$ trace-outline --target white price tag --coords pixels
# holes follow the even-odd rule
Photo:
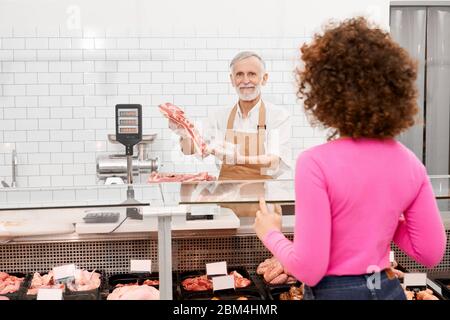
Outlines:
[[[413,286],[426,286],[427,282],[427,274],[425,273],[405,273],[404,276],[404,280],[403,282],[406,287]]]
[[[152,271],[152,261],[150,260],[130,260],[130,271],[133,272],[147,272],[151,273]]]
[[[37,300],[62,300],[62,289],[38,289],[37,298]]]
[[[207,275],[213,276],[214,275],[227,275],[227,265],[226,261],[222,261],[224,262],[219,262],[206,264],[206,271]]]
[[[235,287],[234,275],[227,275],[225,276],[220,276],[214,277],[212,278],[213,282],[213,291],[215,291],[227,289],[234,289]]]
[[[431,280],[429,279],[427,279],[427,285],[439,294],[442,295],[442,288]]]
[[[53,268],[53,273],[55,281],[59,282],[63,282],[73,280],[75,277],[76,264],[69,264],[67,265],[59,266]]]
[[[392,264],[395,260],[395,253],[394,251],[390,251],[389,258],[390,263]]]

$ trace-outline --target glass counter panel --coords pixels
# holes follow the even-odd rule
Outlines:
[[[431,175],[429,176],[433,189],[433,190],[437,199],[450,199],[450,175]]]

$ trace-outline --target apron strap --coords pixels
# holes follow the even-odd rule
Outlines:
[[[259,112],[259,116],[257,128],[258,135],[257,138],[258,142],[257,149],[257,154],[260,155],[265,152],[264,151],[264,145],[266,130],[266,110],[264,102],[261,99],[261,104]]]

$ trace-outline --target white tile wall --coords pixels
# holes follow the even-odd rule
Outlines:
[[[73,32],[48,28],[2,29],[0,33],[0,145],[11,142],[21,156],[19,164],[19,182],[23,187],[76,186],[96,183],[96,157],[101,154],[122,152],[122,147],[107,143],[107,133],[114,133],[114,105],[118,103],[141,103],[144,109],[144,133],[158,132],[158,139],[151,147],[150,156],[158,156],[163,164],[162,171],[193,172],[208,170],[213,174],[217,174],[213,161],[200,162],[196,158],[183,156],[178,149],[177,138],[167,127],[167,122],[156,109],[159,103],[170,101],[185,108],[187,115],[199,124],[218,106],[231,105],[236,99],[234,91],[229,83],[228,72],[229,60],[240,50],[251,49],[260,53],[266,60],[270,77],[268,85],[263,89],[266,99],[284,106],[293,114],[292,142],[293,160],[304,149],[323,142],[326,138],[324,132],[312,129],[307,122],[296,99],[293,73],[300,43],[306,39],[303,34],[290,37],[280,37],[227,32],[212,31],[208,33],[193,35],[186,31],[181,32],[186,36],[163,36],[153,33],[137,35],[107,30],[92,32]],[[11,148],[0,148],[0,179],[10,180],[9,155]]]

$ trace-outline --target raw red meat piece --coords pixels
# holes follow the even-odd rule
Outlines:
[[[206,181],[211,181],[216,180],[215,177],[211,176],[206,172],[202,172],[197,174],[180,174],[164,173],[152,172],[150,176],[148,181],[151,183],[160,182],[183,182]]]
[[[168,119],[173,121],[185,129],[189,136],[192,140],[194,144],[195,149],[202,155],[206,155],[206,148],[207,146],[203,139],[196,129],[193,123],[186,119],[185,115],[183,110],[176,106],[170,103],[165,103],[158,106],[160,110]]]

